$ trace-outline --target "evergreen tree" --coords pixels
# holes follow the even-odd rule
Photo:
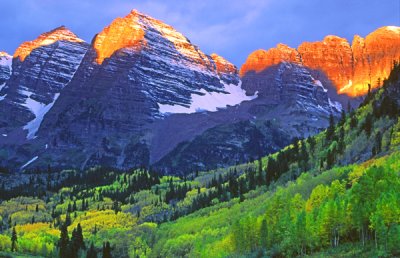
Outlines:
[[[82,229],[80,223],[78,223],[77,227],[73,230],[71,239],[71,243],[73,254],[77,256],[78,253],[80,249],[85,249],[84,239],[83,238]]]
[[[333,140],[335,132],[335,127],[333,114],[331,112],[329,119],[329,125],[326,131],[326,138],[327,142],[329,142]]]
[[[121,211],[119,204],[117,200],[116,199],[113,203],[113,209],[116,215],[119,211]]]
[[[11,252],[14,252],[16,250],[16,246],[18,239],[17,234],[14,226],[13,229],[11,239]]]
[[[344,110],[345,109],[342,109],[340,123],[340,125],[343,125],[345,123],[346,119],[346,114]]]
[[[59,242],[59,252],[60,258],[70,258],[69,245],[69,238],[68,233],[67,226],[64,222],[61,227],[61,230]]]
[[[347,103],[347,113],[350,113],[352,109],[351,110],[351,105],[349,100]]]
[[[380,153],[381,151],[382,141],[382,137],[380,132],[378,131],[376,135],[375,136],[375,141],[374,146],[372,150],[372,154],[375,155]]]
[[[71,225],[71,218],[69,212],[67,212],[66,215],[65,223],[67,227],[70,225]]]
[[[96,251],[93,243],[91,243],[89,250],[87,252],[86,258],[97,258],[97,253]]]
[[[363,128],[367,135],[368,136],[370,136],[372,128],[373,121],[372,119],[372,115],[369,113],[368,113],[365,119],[365,121],[362,128]]]
[[[260,231],[260,243],[261,247],[266,248],[267,246],[268,230],[267,226],[267,222],[265,218],[262,221]]]
[[[104,243],[103,244],[103,251],[102,258],[112,258],[111,251],[110,243],[108,241]]]
[[[357,117],[353,114],[350,121],[350,128],[353,129],[357,127],[358,122]]]
[[[258,169],[257,178],[258,176],[257,181],[257,185],[262,185],[264,184],[264,180],[262,168],[262,158],[260,157],[258,161]]]

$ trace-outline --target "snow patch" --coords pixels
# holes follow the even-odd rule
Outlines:
[[[387,26],[386,28],[389,30],[394,31],[392,32],[400,33],[400,27],[394,26]]]
[[[224,84],[224,88],[223,90],[227,93],[219,92],[208,92],[202,88],[199,93],[191,93],[191,103],[190,107],[187,107],[179,105],[158,104],[159,106],[159,111],[162,113],[192,113],[204,111],[209,111],[213,112],[218,110],[218,108],[226,108],[228,105],[233,106],[239,104],[244,101],[253,99],[257,98],[258,91],[252,96],[247,96],[245,91],[241,87],[241,81],[239,85],[229,84]]]
[[[329,104],[331,107],[335,109],[339,112],[342,110],[342,105],[338,102],[336,101],[332,102],[330,98],[328,98]]]
[[[46,105],[42,103],[36,101],[29,98],[26,101],[25,106],[29,107],[31,111],[35,114],[35,118],[26,124],[23,128],[24,130],[28,130],[27,138],[28,140],[36,138],[35,134],[38,130],[45,115],[52,107],[57,99],[59,97],[60,93],[56,93],[52,102]]]
[[[0,96],[0,101],[4,100],[7,95],[8,94],[4,94],[6,95]]]
[[[7,83],[4,83],[0,85],[0,91],[3,89],[6,84]]]
[[[12,72],[12,56],[9,55],[2,52],[1,54],[0,52],[0,66],[6,66],[8,67],[10,71],[10,76]]]
[[[38,156],[36,156],[30,160],[22,166],[21,167],[20,169],[23,169],[29,165],[33,162],[38,159]]]
[[[322,81],[316,80],[313,81],[315,85],[322,88],[324,92],[325,92],[329,91],[325,88],[321,82]]]

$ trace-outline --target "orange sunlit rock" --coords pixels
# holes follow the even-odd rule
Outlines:
[[[221,73],[234,74],[237,72],[237,68],[231,63],[222,57],[214,53],[210,55],[212,56],[211,57],[214,61],[216,65],[217,72],[220,74]]]
[[[300,63],[301,59],[299,54],[297,50],[288,46],[284,44],[278,44],[276,48],[272,48],[267,51],[261,49],[257,50],[250,54],[246,61],[243,65],[240,70],[240,76],[244,76],[248,71],[253,71],[258,72],[262,71],[270,66],[278,64],[283,61],[291,62],[296,63]]]
[[[96,62],[100,64],[105,60],[103,59],[109,58],[116,51],[123,48],[130,47],[140,50],[145,42],[144,36],[145,32],[140,24],[140,17],[136,11],[133,11],[124,18],[119,18],[115,19],[112,23],[96,36],[93,46],[97,53]]]
[[[354,97],[367,94],[369,83],[372,89],[378,87],[377,81],[388,77],[394,60],[400,60],[400,27],[391,26],[387,26],[378,29],[368,35],[365,39],[356,35],[351,46],[346,39],[335,36],[326,36],[323,41],[317,42],[306,42],[301,44],[298,48],[298,50],[287,47],[282,47],[273,48],[267,51],[263,50],[258,50],[249,55],[245,63],[241,68],[240,73],[242,77],[249,71],[259,72],[271,66],[280,62],[285,61],[300,63],[312,69],[320,70],[335,84],[338,93],[347,95]]]
[[[303,65],[316,70],[321,69],[335,85],[338,91],[343,86],[349,83],[349,80],[352,80],[353,68],[353,63],[351,46],[346,39],[335,36],[326,36],[322,42],[306,42],[301,44],[298,48],[298,50],[302,58]]]
[[[25,42],[20,45],[17,49],[14,54],[14,58],[19,58],[23,62],[27,56],[35,49],[40,47],[52,44],[58,41],[82,42],[84,41],[79,38],[73,33],[65,27],[61,25],[61,27],[55,29],[49,32],[41,34],[38,38],[32,41]]]
[[[372,89],[379,87],[384,79],[388,77],[393,65],[393,60],[400,60],[400,27],[391,26],[387,26],[378,29],[368,35],[364,39],[358,36],[354,37],[352,45],[354,60],[354,69],[353,86],[344,92],[352,96],[364,95],[368,90],[368,84],[370,84]],[[380,78],[381,82],[379,86],[378,85],[378,78]]]
[[[126,17],[115,19],[112,23],[96,36],[93,46],[97,53],[96,62],[100,64],[107,58],[111,57],[116,51],[128,47],[138,51],[147,45],[145,35],[148,33],[154,33],[154,30],[161,34],[164,38],[173,43],[176,50],[185,57],[191,60],[195,63],[207,66],[211,66],[212,65],[208,57],[196,47],[183,35],[175,30],[172,26],[168,25],[161,21],[153,18],[141,13],[136,10],[132,10]]]

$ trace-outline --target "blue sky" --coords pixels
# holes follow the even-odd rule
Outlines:
[[[90,42],[94,35],[118,16],[125,16],[133,8],[150,15],[171,25],[188,37],[195,44],[206,53],[210,54],[215,52],[223,56],[239,67],[250,53],[258,48],[267,49],[274,46],[278,43],[284,43],[296,48],[302,41],[317,41],[330,34],[346,37],[351,41],[354,34],[364,36],[379,27],[387,25],[400,25],[400,0],[394,0],[229,0],[198,0],[194,1],[162,0],[143,1],[121,0],[2,0],[0,4],[1,9],[0,20],[0,30],[2,34],[0,38],[0,49],[12,54],[21,42],[35,39],[38,35],[61,25],[65,25],[82,38]]]

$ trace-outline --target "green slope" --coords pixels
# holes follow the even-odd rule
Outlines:
[[[361,107],[344,115],[336,125],[332,122],[327,130],[313,137],[295,142],[278,152],[257,161],[228,168],[192,174],[185,178],[162,176],[144,169],[125,171],[103,168],[96,168],[80,172],[71,170],[58,173],[48,171],[44,173],[1,176],[0,199],[0,249],[3,255],[10,253],[12,244],[11,236],[14,227],[17,234],[16,248],[19,253],[56,258],[61,253],[66,257],[85,257],[87,249],[82,248],[81,238],[87,247],[93,244],[95,253],[108,252],[102,245],[110,241],[112,257],[253,257],[272,256],[277,257],[310,256],[314,257],[391,256],[400,255],[400,178],[400,108],[400,66],[396,64],[389,78],[378,92],[369,94]],[[63,227],[63,245],[58,245]]]

